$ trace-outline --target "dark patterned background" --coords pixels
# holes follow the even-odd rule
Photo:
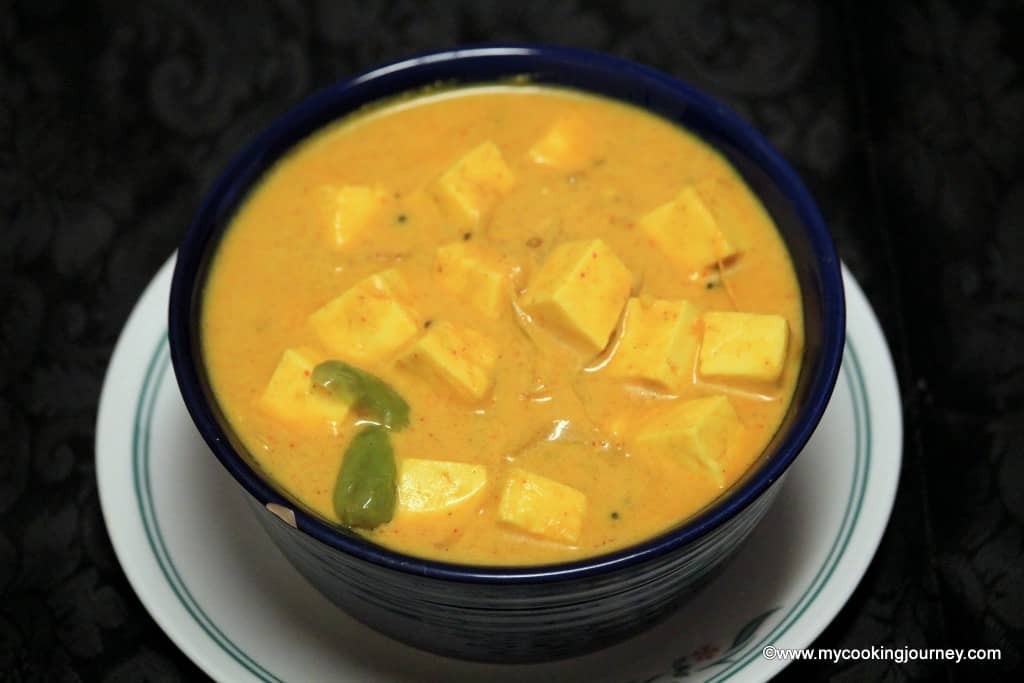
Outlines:
[[[210,180],[249,137],[312,90],[384,60],[454,44],[510,40],[571,44],[628,56],[679,76],[725,100],[768,135],[806,178],[833,230],[842,256],[866,290],[892,345],[904,398],[905,463],[891,526],[869,571],[850,602],[817,643],[824,647],[909,646],[1002,647],[1002,663],[979,665],[858,663],[793,665],[783,677],[794,680],[992,680],[1024,667],[1024,80],[1024,7],[1015,2],[906,2],[887,9],[860,2],[553,2],[303,2],[288,0],[198,3],[187,0],[81,3],[74,0],[0,1],[0,679],[7,681],[179,681],[203,676],[167,639],[140,605],[117,564],[101,519],[94,477],[93,429],[102,376],[120,329],[142,288],[175,247]]]

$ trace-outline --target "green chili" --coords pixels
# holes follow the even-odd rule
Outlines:
[[[409,406],[405,401],[392,387],[376,376],[338,360],[328,360],[316,366],[312,374],[312,383],[326,390],[338,398],[351,403],[354,410],[364,413],[371,419],[386,427],[399,430],[407,426],[409,421]]]
[[[388,431],[380,426],[372,425],[366,427],[356,434],[346,450],[333,494],[334,509],[343,524],[347,526],[371,529],[392,519],[397,500],[397,469]]]

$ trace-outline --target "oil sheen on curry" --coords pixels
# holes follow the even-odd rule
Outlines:
[[[235,215],[211,267],[202,307],[201,336],[205,362],[220,408],[261,469],[300,504],[389,548],[430,559],[480,565],[527,565],[576,560],[632,545],[677,525],[712,502],[756,462],[788,409],[804,349],[799,288],[785,246],[766,211],[730,165],[699,139],[669,122],[631,106],[569,90],[512,84],[452,89],[406,97],[341,120],[305,141],[272,169]]]

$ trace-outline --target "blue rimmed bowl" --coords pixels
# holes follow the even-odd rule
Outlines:
[[[731,556],[758,522],[779,490],[778,484],[817,426],[834,387],[844,342],[845,312],[839,260],[819,212],[799,177],[763,137],[722,104],[663,73],[615,57],[573,49],[535,46],[492,46],[436,52],[383,66],[319,92],[276,121],[233,161],[205,198],[178,252],[169,305],[169,335],[173,365],[186,406],[213,453],[241,485],[263,527],[299,571],[325,595],[356,618],[383,633],[420,648],[460,658],[504,662],[542,661],[584,653],[631,636],[668,614]],[[441,82],[459,84],[493,82],[524,74],[534,83],[565,86],[632,103],[685,127],[723,154],[737,169],[771,214],[789,248],[801,289],[805,320],[805,356],[792,403],[781,427],[754,468],[711,505],[681,525],[644,542],[613,553],[571,563],[528,567],[482,567],[427,561],[382,548],[307,511],[260,472],[221,413],[206,374],[198,335],[201,298],[212,257],[235,211],[262,175],[295,145],[319,129],[369,103]]]

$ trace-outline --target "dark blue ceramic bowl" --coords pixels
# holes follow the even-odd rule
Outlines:
[[[635,633],[668,614],[734,552],[764,514],[781,479],[819,422],[835,383],[844,342],[844,299],[839,262],[818,209],[794,171],[761,135],[720,103],[663,73],[607,55],[571,49],[530,46],[503,46],[460,49],[428,54],[379,68],[321,91],[276,121],[228,167],[202,204],[179,250],[170,297],[169,334],[174,368],[187,408],[213,453],[244,488],[263,526],[301,573],[340,607],[375,629],[417,647],[461,658],[507,662],[536,661],[570,656],[603,647]],[[232,215],[254,184],[282,155],[313,132],[368,103],[437,83],[489,82],[524,74],[533,82],[571,87],[638,105],[695,132],[732,162],[772,215],[789,248],[802,291],[806,331],[805,359],[790,411],[756,467],[702,513],[666,533],[618,552],[567,564],[526,567],[478,567],[427,561],[381,548],[310,513],[260,473],[221,414],[206,377],[197,333],[201,297],[211,258]]]

